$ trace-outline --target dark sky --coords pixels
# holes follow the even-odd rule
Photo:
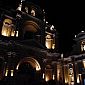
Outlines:
[[[28,1],[33,1],[34,3],[39,5],[43,10],[43,7],[46,13],[46,18],[49,23],[54,25],[59,34],[58,36],[59,36],[60,51],[63,52],[65,52],[66,53],[71,51],[72,50],[72,46],[74,42],[73,39],[76,33],[77,35],[81,30],[85,30],[84,26],[82,29],[83,24],[85,27],[85,12],[84,14],[85,10],[85,7],[84,2],[80,1],[78,2],[77,0],[76,2],[72,1],[66,1],[65,3],[65,0],[64,1],[56,0],[51,1],[53,0],[30,0]]]
[[[70,2],[65,2],[65,0],[62,2],[61,0],[59,3],[59,0],[55,1],[52,2],[52,0],[50,1],[46,0],[45,4],[46,3],[45,7],[48,17],[49,22],[52,24],[54,24],[54,25],[59,33],[60,49],[61,50],[64,52],[68,52],[72,50],[72,46],[74,42],[73,43],[73,39],[76,33],[77,35],[81,30],[85,30],[85,27],[83,27],[82,29],[83,24],[85,26],[85,7],[84,2],[76,1],[78,2],[74,2],[70,1],[72,2],[68,1]]]
[[[63,52],[68,52],[72,50],[73,41],[74,35],[79,33],[81,30],[85,30],[84,26],[82,29],[82,25],[85,25],[85,7],[84,2],[79,1],[78,3],[78,1],[74,2],[70,1],[72,2],[68,1],[69,2],[65,1],[67,2],[64,1],[56,0],[51,1],[53,0],[28,0],[29,2],[33,2],[35,4],[40,6],[40,8],[45,10],[46,14],[46,18],[49,23],[54,25],[59,34],[58,36],[59,36],[60,51]],[[7,6],[8,5],[14,8],[16,8],[16,7],[15,3],[16,4],[21,0],[16,0],[16,3],[15,0],[0,0],[0,3],[2,3],[1,5],[3,6]],[[5,2],[4,5],[3,5],[3,1]]]

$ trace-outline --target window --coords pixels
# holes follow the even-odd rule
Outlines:
[[[46,36],[45,45],[47,48],[48,49],[55,49],[55,38],[54,38],[52,33],[48,33]]]
[[[1,32],[1,35],[8,37],[15,36],[15,34],[18,38],[18,33],[19,32],[15,33],[15,27],[12,20],[8,18],[4,19]]]
[[[81,50],[82,52],[85,51],[85,41],[84,39],[81,43]]]
[[[27,14],[28,12],[28,7],[25,7],[25,10]]]
[[[47,49],[51,49],[52,48],[53,40],[51,37],[51,35],[46,35],[46,40],[45,44],[47,48]]]
[[[35,10],[33,8],[31,11],[31,15],[34,16],[35,16]]]

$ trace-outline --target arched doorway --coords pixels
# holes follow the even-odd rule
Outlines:
[[[31,75],[32,76],[35,70],[30,63],[25,62],[21,64],[20,65],[18,69],[18,72],[21,74]]]
[[[16,77],[18,82],[21,82],[19,81],[24,82],[22,81],[26,82],[29,82],[30,83],[34,81],[38,81],[40,77],[39,76],[41,68],[40,65],[37,60],[31,57],[26,57],[21,60],[19,62],[16,68],[17,72],[17,73]]]
[[[19,62],[17,65],[16,70],[18,70],[20,65],[21,64],[25,63],[29,63],[32,67],[36,69],[36,71],[40,71],[41,69],[41,67],[37,60],[32,57],[26,57],[24,58],[20,61]]]

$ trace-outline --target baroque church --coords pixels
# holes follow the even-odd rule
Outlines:
[[[45,11],[43,10],[38,6],[34,4],[29,2],[25,3],[24,1],[21,1],[18,6],[16,10],[12,9],[8,10],[2,8],[0,9],[1,13],[0,19],[1,17],[0,24],[0,80],[4,80],[9,77],[10,78],[16,77],[17,76],[21,76],[18,78],[24,78],[24,79],[28,78],[30,82],[32,79],[43,80],[47,82],[51,80],[52,80],[56,81],[58,85],[60,81],[63,84],[73,85],[77,84],[84,85],[85,83],[85,58],[84,60],[85,53],[84,55],[85,49],[85,32],[83,31],[82,31],[77,35],[75,36],[74,41],[75,43],[72,48],[73,48],[72,51],[68,57],[65,57],[64,54],[59,53],[58,48],[59,48],[58,45],[59,44],[58,39],[58,35],[57,31],[53,25],[51,25],[46,21],[45,16]]]

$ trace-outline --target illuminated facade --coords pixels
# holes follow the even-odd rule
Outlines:
[[[58,85],[60,85],[60,83],[71,85],[79,84],[83,84],[84,85],[85,75],[85,57],[84,59],[85,53],[84,55],[85,49],[85,32],[83,31],[77,35],[76,36],[74,40],[76,42],[71,53],[71,55],[66,58],[65,57],[64,55],[59,53],[58,50],[58,34],[54,26],[49,24],[45,19],[44,13],[46,12],[44,11],[43,13],[40,8],[32,3],[26,4],[23,7],[23,2],[21,2],[15,11],[16,15],[12,16],[11,15],[10,16],[11,12],[10,10],[8,14],[6,10],[6,13],[0,18],[2,19],[0,23],[0,46],[0,80],[1,80],[5,77],[14,77],[20,73],[22,76],[22,72],[24,72],[24,73],[28,71],[26,70],[21,66],[25,65],[30,69],[34,71],[38,78],[45,80],[46,82],[50,80],[54,80],[56,81]],[[30,76],[30,72],[29,70],[29,74]],[[24,69],[24,71],[22,70]]]
[[[10,10],[5,12],[5,14],[2,12],[1,20],[0,25],[1,25],[0,30],[0,59],[2,63],[0,63],[0,80],[1,80],[8,77],[14,77],[18,75],[23,72],[23,68],[25,74],[25,70],[22,66],[26,64],[27,66],[31,71],[34,70],[35,74],[35,75],[39,76],[36,78],[41,79],[42,79],[46,81],[53,80],[51,79],[55,80],[57,79],[57,75],[56,62],[57,64],[56,58],[60,56],[60,55],[61,54],[57,53],[56,46],[57,36],[56,38],[57,33],[53,25],[47,24],[45,20],[45,17],[43,13],[40,8],[32,3],[25,4],[25,6],[24,7],[23,2],[21,2],[17,8],[18,9],[14,10],[14,16],[11,16],[11,12]],[[58,76],[58,80],[60,77],[61,76]],[[60,75],[60,73],[57,74]],[[4,11],[6,10],[1,10]],[[22,69],[21,71],[19,70]],[[30,72],[29,75],[31,74]]]
[[[63,60],[64,66],[63,64],[64,71],[63,69],[64,73],[63,71],[64,75],[64,83],[71,85],[79,84],[80,85],[84,85],[85,84],[84,80],[85,82],[85,69],[84,71],[85,65],[85,53],[83,52],[85,52],[84,48],[85,42],[84,44],[85,40],[85,32],[83,31],[82,31],[77,35],[76,35],[74,40],[75,42],[74,46],[73,44],[73,49],[71,53],[71,55],[66,58],[63,58]]]

